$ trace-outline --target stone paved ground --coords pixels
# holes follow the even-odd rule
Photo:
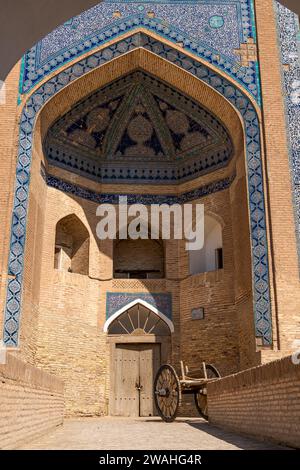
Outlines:
[[[279,449],[279,447],[266,443],[260,442],[219,429],[200,419],[178,419],[175,423],[167,424],[156,418],[140,418],[136,419],[120,418],[99,418],[95,419],[78,419],[66,420],[64,426],[60,427],[39,439],[26,445],[21,449],[46,450],[74,450],[156,450],[219,450],[260,449]]]

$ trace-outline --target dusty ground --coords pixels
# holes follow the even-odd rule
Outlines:
[[[66,420],[63,426],[37,440],[21,447],[22,449],[49,450],[71,450],[75,449],[82,450],[94,449],[99,450],[231,450],[248,449],[252,450],[259,449],[265,450],[280,448],[271,444],[260,442],[219,429],[200,419],[186,418],[188,419],[179,418],[176,422],[169,424],[163,422],[157,418],[100,418],[96,419],[78,419]]]

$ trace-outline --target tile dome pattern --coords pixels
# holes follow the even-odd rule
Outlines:
[[[94,93],[75,105],[69,112],[57,120],[49,130],[44,143],[44,150],[50,163],[99,181],[119,180],[125,182],[132,179],[132,175],[143,182],[152,181],[174,183],[183,180],[188,180],[226,165],[233,154],[233,145],[228,132],[222,123],[208,111],[191,99],[154,77],[142,71],[136,71],[115,81]],[[133,167],[137,172],[127,172]]]

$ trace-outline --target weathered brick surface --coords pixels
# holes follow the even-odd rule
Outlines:
[[[63,383],[55,377],[50,375],[39,369],[24,363],[11,354],[8,354],[6,365],[0,365],[0,449],[13,449],[26,440],[34,439],[63,423],[64,410]]]
[[[208,395],[209,417],[211,423],[260,438],[268,439],[294,447],[300,448],[300,365],[294,365],[290,356],[282,359],[226,377],[214,383],[208,384]]]
[[[240,367],[238,326],[236,316],[234,291],[231,287],[233,282],[233,259],[230,204],[228,204],[229,192],[206,198],[205,205],[224,218],[224,270],[189,277],[188,264],[188,255],[184,251],[184,243],[172,240],[165,242],[165,279],[150,280],[113,279],[113,241],[100,242],[94,234],[97,222],[96,211],[96,204],[69,196],[48,187],[42,245],[40,291],[38,310],[38,326],[36,334],[36,362],[46,370],[59,376],[66,382],[66,406],[67,414],[99,415],[107,413],[109,390],[109,350],[103,328],[106,318],[106,292],[149,292],[156,293],[171,292],[173,301],[173,319],[175,330],[172,340],[172,362],[178,366],[181,358],[191,366],[199,365],[204,360],[215,363],[221,370],[222,374],[236,372]],[[55,229],[58,221],[69,214],[74,214],[83,222],[90,234],[89,276],[54,270]],[[205,319],[201,321],[191,321],[191,309],[200,306],[205,307]],[[253,312],[250,307],[246,313],[253,323]]]

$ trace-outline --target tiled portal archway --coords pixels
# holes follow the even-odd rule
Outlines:
[[[252,102],[239,85],[220,75],[198,59],[188,56],[182,51],[165,43],[163,39],[159,40],[147,34],[140,32],[119,40],[98,52],[85,58],[57,74],[33,92],[22,111],[20,127],[20,141],[16,175],[15,194],[11,232],[11,240],[9,262],[9,274],[10,278],[8,282],[4,329],[4,340],[7,345],[13,347],[18,346],[18,341],[20,321],[26,230],[34,126],[39,113],[48,101],[64,88],[79,78],[106,63],[138,48],[142,48],[188,72],[222,95],[236,110],[244,123],[246,142],[246,162],[248,181],[248,190],[252,255],[252,267],[254,302],[255,328],[257,337],[262,338],[263,344],[268,345],[272,344],[272,325],[271,316],[267,238],[261,151],[261,141],[258,115]]]

